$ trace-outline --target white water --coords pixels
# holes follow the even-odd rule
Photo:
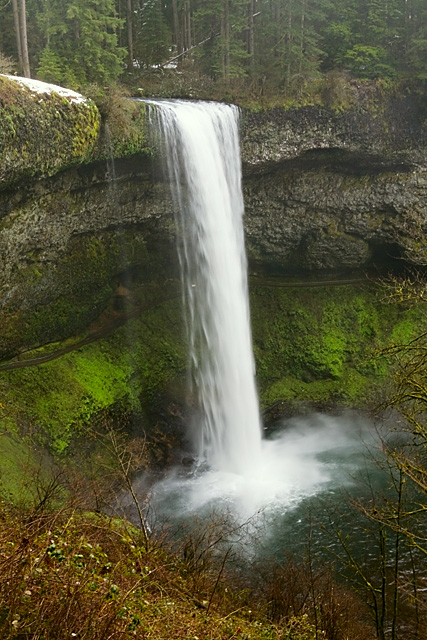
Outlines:
[[[201,473],[184,473],[179,468],[154,487],[152,501],[154,511],[163,518],[169,521],[199,514],[203,516],[217,510],[231,513],[236,520],[244,522],[258,514],[272,522],[281,515],[292,512],[315,496],[329,496],[345,487],[350,488],[363,470],[367,451],[377,449],[371,423],[355,413],[348,412],[339,416],[315,414],[284,421],[282,428],[273,438],[262,441],[260,454],[249,474],[214,469],[206,470]]]
[[[247,475],[260,456],[261,434],[257,393],[255,387],[247,288],[247,270],[242,219],[244,209],[241,187],[241,166],[238,133],[238,111],[237,107],[216,103],[195,103],[180,101],[163,101],[152,108],[152,115],[158,122],[166,146],[165,153],[177,211],[180,258],[184,289],[190,350],[191,387],[198,399],[199,414],[193,431],[199,457],[214,469]]]

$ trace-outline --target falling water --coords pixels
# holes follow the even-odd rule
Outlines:
[[[160,101],[151,104],[151,121],[155,120],[160,130],[177,212],[176,216],[179,239],[179,254],[183,283],[190,351],[191,387],[199,401],[200,413],[194,433],[200,459],[205,459],[211,468],[246,475],[260,455],[261,437],[258,401],[254,377],[254,361],[252,351],[248,300],[247,271],[242,220],[244,208],[241,187],[241,166],[238,133],[238,108],[218,103],[199,103],[183,101]]]

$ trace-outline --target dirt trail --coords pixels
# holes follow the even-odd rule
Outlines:
[[[92,331],[88,336],[78,341],[67,346],[42,355],[34,358],[30,358],[26,360],[16,360],[0,364],[0,371],[11,370],[35,366],[51,361],[91,343],[106,337],[122,326],[129,320],[172,299],[179,297],[182,294],[175,294],[164,299],[145,306],[136,308],[129,312],[104,321],[100,329]],[[370,278],[363,278],[343,280],[314,281],[294,282],[287,282],[282,279],[271,279],[254,276],[250,276],[250,281],[252,285],[259,286],[289,288],[303,288],[316,287],[339,286],[359,284],[368,282]]]

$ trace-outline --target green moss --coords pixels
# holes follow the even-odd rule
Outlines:
[[[33,497],[33,491],[34,483],[36,476],[41,482],[44,471],[40,460],[37,454],[25,440],[7,432],[4,428],[4,424],[0,417],[0,496],[7,500],[12,500],[15,502],[25,502]]]
[[[417,323],[412,315],[407,314],[397,325],[393,327],[392,335],[391,340],[393,344],[407,344],[416,337],[419,333],[419,328]]]
[[[181,374],[186,362],[186,352],[181,340],[182,330],[178,307],[174,299],[149,310],[139,318],[133,319],[105,339],[82,347],[53,361],[32,367],[0,372],[0,388],[4,415],[17,429],[25,422],[36,433],[40,442],[46,445],[55,455],[64,453],[75,435],[79,434],[99,414],[119,404],[126,410],[141,411],[141,401],[148,403],[159,390],[166,387],[170,381]],[[27,354],[27,358],[35,357],[41,353],[37,351]]]
[[[340,405],[353,406],[372,399],[372,380],[353,369],[347,369],[339,380],[318,380],[311,382],[306,382],[291,376],[287,376],[276,382],[263,394],[262,401],[263,406],[268,407],[279,401],[293,401],[296,405],[303,403],[326,405]]]
[[[0,154],[0,173],[1,189],[14,182],[30,177],[49,176],[68,166],[91,159],[99,131],[100,117],[96,105],[89,100],[80,102],[72,102],[54,92],[45,94],[34,93],[28,88],[12,80],[0,75]]]
[[[108,135],[106,139],[105,157],[123,157],[139,153],[143,153],[147,155],[151,155],[152,151],[147,139],[147,134],[146,127],[147,123],[146,112],[146,106],[144,103],[127,100],[122,100],[120,104],[120,116],[111,116],[105,121],[108,128]]]
[[[404,342],[424,330],[425,320],[421,307],[410,309],[381,303],[374,288],[339,287],[304,289],[289,289],[253,287],[251,298],[252,316],[257,374],[262,406],[268,406],[281,399],[285,400],[297,398],[317,402],[341,402],[354,404],[370,401],[375,393],[379,393],[388,371],[388,365],[386,359],[377,355],[381,350],[396,342]]]
[[[2,329],[0,336],[0,353],[5,357],[9,357],[30,346],[36,346],[51,341],[63,340],[71,335],[85,331],[90,323],[111,303],[118,285],[120,272],[126,269],[131,258],[133,263],[139,265],[142,274],[152,270],[153,260],[156,265],[156,274],[161,268],[157,257],[152,257],[147,250],[144,239],[129,232],[106,232],[96,237],[90,236],[79,237],[69,243],[66,256],[57,264],[54,272],[50,269],[41,272],[42,266],[35,271],[34,264],[20,271],[20,276],[22,295],[35,302],[29,307],[22,306],[19,311],[12,310],[0,313],[0,322]]]
[[[96,85],[91,85],[85,88],[85,94],[92,98],[100,111],[103,124],[96,151],[96,157],[109,160],[113,157],[123,157],[135,154],[152,155],[151,145],[148,140],[146,111],[148,106],[140,101],[129,99],[125,94],[127,93],[123,86],[111,86],[106,89]]]

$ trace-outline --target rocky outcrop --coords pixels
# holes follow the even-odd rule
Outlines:
[[[246,225],[248,251],[254,263],[278,271],[328,271],[359,270],[371,267],[392,268],[397,262],[420,266],[427,263],[427,172],[418,169],[400,168],[394,171],[373,172],[364,165],[360,167],[362,173],[351,173],[344,163],[338,170],[330,166],[287,168],[264,175],[252,176],[245,181]]]
[[[173,269],[175,262],[172,207],[167,188],[160,182],[153,181],[147,160],[142,157],[115,163],[114,172],[111,164],[99,163],[66,171],[52,178],[32,183],[25,188],[0,193],[0,206],[3,216],[0,220],[0,269],[3,275],[0,285],[0,353],[4,357],[47,342],[65,338],[71,334],[82,331],[107,307],[131,272],[141,280],[156,280],[169,268]]]
[[[398,95],[386,95],[371,84],[354,82],[347,86],[345,102],[332,101],[329,107],[319,104],[293,108],[277,108],[266,111],[253,113],[243,112],[242,157],[247,170],[268,170],[268,167],[299,158],[306,164],[316,158],[315,151],[322,150],[333,152],[332,157],[336,168],[346,164],[355,168],[364,166],[377,169],[404,164],[425,166],[427,161],[427,122],[421,101],[410,97]]]
[[[386,98],[372,86],[352,84],[347,93],[348,106],[344,109],[330,109],[320,106],[309,106],[296,109],[275,109],[265,113],[244,114],[242,140],[247,241],[249,254],[258,267],[267,266],[277,271],[319,271],[364,269],[374,265],[378,267],[397,261],[419,266],[427,263],[427,120],[415,100],[395,96]]]
[[[424,122],[417,105],[408,99],[386,99],[377,93],[354,87],[352,100],[344,111],[315,106],[255,113],[243,112],[242,127],[246,235],[250,262],[254,269],[289,273],[361,270],[393,261],[423,266],[427,256],[427,143]],[[116,154],[134,153],[126,159],[85,162],[66,169],[69,160],[65,159],[59,171],[51,167],[42,178],[24,181],[15,173],[12,182],[5,178],[0,197],[0,267],[3,277],[0,286],[0,357],[4,359],[29,348],[81,332],[134,280],[149,282],[177,274],[174,238],[173,206],[156,159],[148,155],[144,136],[128,145],[115,146]],[[129,119],[138,118],[142,108],[132,105]],[[107,149],[103,127],[103,150]]]
[[[20,78],[0,75],[0,189],[24,180],[52,175],[67,166],[84,162],[91,158],[99,134],[100,120],[98,109],[94,103],[75,92],[25,78]]]
[[[134,101],[115,95],[113,91],[102,99],[99,109],[94,101],[68,89],[31,79],[0,74],[0,191],[12,186],[16,188],[31,179],[44,179],[68,168],[102,159],[121,157],[138,153],[149,154],[150,150],[146,138],[145,106],[142,102]]]

